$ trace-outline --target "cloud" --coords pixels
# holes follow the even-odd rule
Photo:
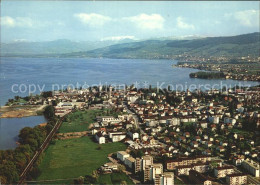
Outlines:
[[[195,26],[193,24],[189,24],[185,22],[184,23],[184,18],[182,17],[177,17],[177,27],[181,29],[193,29],[191,30],[195,29]]]
[[[114,41],[118,41],[126,39],[137,40],[135,37],[136,36],[114,36],[110,37],[106,37],[101,39],[101,41],[105,41],[109,40]]]
[[[33,22],[31,18],[25,17],[19,17],[13,18],[9,16],[3,16],[5,17],[1,17],[1,24],[2,26],[11,27],[31,27],[33,26]]]
[[[93,27],[102,26],[106,23],[112,20],[110,17],[98,14],[93,13],[89,14],[83,13],[78,13],[80,14],[75,14],[74,16],[79,19],[82,23]]]
[[[163,29],[165,20],[160,14],[150,14],[152,15],[144,14],[140,14],[135,16],[129,17],[124,17],[123,20],[126,20],[131,22],[135,24],[136,24],[137,27],[144,30],[159,30]]]
[[[249,27],[258,27],[259,25],[259,17],[260,11],[258,10],[243,10],[245,11],[240,11],[233,13],[225,14],[225,17],[231,18],[229,17],[233,18],[241,24],[241,25]]]

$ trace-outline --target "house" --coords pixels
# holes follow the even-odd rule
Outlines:
[[[224,141],[222,141],[221,140],[220,145],[224,147],[228,145],[228,142]]]
[[[199,141],[197,142],[201,141],[201,140],[200,136],[195,136],[195,141]]]
[[[110,163],[112,162],[108,163],[107,163],[101,166],[101,170],[104,172],[111,172],[115,170],[118,170],[118,165],[115,163]]]
[[[180,136],[179,139],[180,142],[185,142],[186,140],[187,139],[183,136]]]
[[[186,138],[190,137],[190,133],[188,132],[186,132],[182,135],[185,136]]]
[[[226,151],[224,150],[226,149],[222,146],[218,146],[217,149],[217,151],[222,152]]]
[[[182,144],[178,141],[174,141],[173,145],[177,147],[181,145]]]
[[[196,141],[192,141],[190,144],[191,146],[195,148],[198,147],[198,142]]]
[[[244,160],[244,158],[236,157],[234,157],[233,160],[232,160],[234,165],[237,166],[241,165]]]
[[[95,138],[99,144],[104,144],[105,142],[105,138],[101,132],[99,132],[95,134]]]
[[[206,145],[209,149],[210,146],[211,148],[213,144],[212,141],[206,141]]]
[[[205,155],[209,156],[213,154],[212,153],[211,150],[207,149],[203,151],[202,154]]]
[[[132,140],[138,139],[139,137],[139,133],[135,132],[128,131],[130,132],[126,133],[131,137]]]

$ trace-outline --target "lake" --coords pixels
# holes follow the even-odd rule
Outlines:
[[[218,86],[222,83],[232,87],[240,84],[244,86],[253,85],[258,85],[258,82],[253,82],[229,80],[221,80],[219,79],[213,80],[189,78],[189,73],[199,71],[196,69],[182,68],[172,67],[172,63],[176,65],[177,61],[171,60],[156,60],[134,59],[95,59],[73,58],[59,59],[61,58],[7,58],[1,57],[1,63],[0,76],[1,80],[0,87],[1,100],[0,104],[4,105],[9,98],[13,98],[15,95],[24,96],[29,96],[29,87],[30,87],[32,94],[39,93],[42,88],[43,91],[55,89],[71,84],[76,87],[77,83],[85,87],[97,84],[135,84],[139,87],[144,87],[150,85],[161,87],[166,87],[170,85],[176,86],[176,84],[183,85],[183,91],[188,88],[194,89],[200,85],[207,85],[210,87],[219,88]],[[204,90],[203,86],[199,88]],[[182,89],[177,87],[180,91]]]
[[[63,59],[57,58],[7,58],[1,57],[0,80],[0,104],[4,105],[8,99],[12,98],[17,95],[22,96],[28,96],[30,87],[32,94],[40,93],[41,90],[45,91],[54,89],[71,84],[77,87],[77,83],[84,87],[101,84],[106,85],[112,84],[116,85],[125,84],[129,85],[134,84],[138,87],[147,87],[151,85],[155,87],[160,87],[167,88],[168,85],[172,85],[173,89],[178,84],[178,90],[195,89],[199,87],[200,89],[215,88],[219,88],[221,84],[230,87],[237,85],[241,85],[245,86],[252,85],[258,85],[258,82],[253,82],[229,80],[212,80],[189,78],[189,73],[199,71],[195,69],[171,67],[178,61],[170,60],[121,59],[98,59],[70,58]],[[26,126],[34,126],[46,121],[43,116],[20,118],[0,119],[0,149],[12,148],[17,147],[15,143],[20,129]]]
[[[0,150],[11,149],[15,148],[17,146],[16,141],[18,141],[18,138],[19,132],[22,128],[27,127],[33,127],[41,123],[47,122],[45,121],[47,120],[43,117],[45,116],[30,116],[32,117],[16,118],[1,118],[0,121]]]

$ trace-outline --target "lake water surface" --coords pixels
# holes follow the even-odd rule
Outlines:
[[[45,116],[30,116],[32,117],[14,118],[1,118],[0,121],[0,150],[11,149],[16,147],[17,146],[16,141],[18,141],[18,138],[19,132],[22,128],[27,127],[33,127],[41,123],[47,122],[45,121],[47,120],[43,117]]]
[[[23,96],[28,96],[30,91],[28,91],[30,84],[33,91],[34,89],[33,84],[37,87],[35,93],[39,93],[40,89],[47,90],[52,90],[52,86],[56,87],[59,86],[72,84],[76,86],[77,82],[81,85],[88,84],[86,85],[100,84],[130,84],[137,83],[138,87],[143,87],[148,84],[155,86],[162,86],[167,88],[168,84],[173,85],[180,84],[184,85],[184,88],[189,88],[191,84],[196,86],[206,84],[213,85],[223,83],[231,86],[238,85],[240,81],[230,80],[210,80],[189,78],[189,73],[198,71],[197,69],[181,68],[172,67],[172,63],[176,65],[177,61],[169,60],[122,59],[95,59],[73,58],[60,59],[58,58],[6,58],[2,57],[1,60],[0,79],[1,77],[0,89],[1,99],[0,104],[4,105],[9,98],[12,98],[16,95]],[[251,82],[241,81],[241,85],[258,85],[258,82]]]

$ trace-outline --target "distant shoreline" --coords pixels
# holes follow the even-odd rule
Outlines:
[[[34,106],[36,105],[20,105],[18,106],[14,105],[16,106],[1,106],[0,109],[0,114],[1,112],[0,118],[19,118],[26,117],[42,115],[40,113],[43,111],[46,105]]]

